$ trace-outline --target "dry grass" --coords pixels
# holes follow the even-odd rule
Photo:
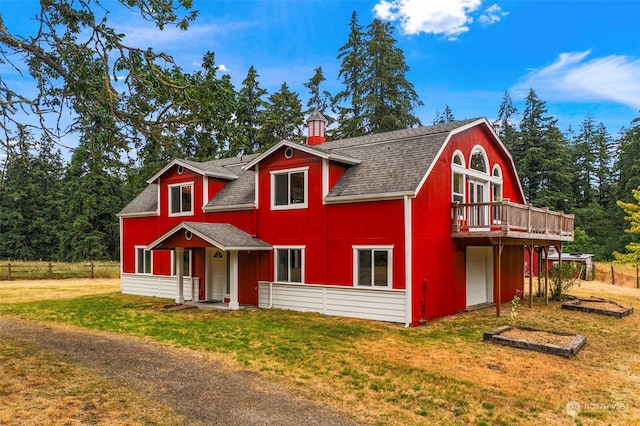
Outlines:
[[[7,281],[1,282],[0,289],[0,301],[3,303],[23,303],[41,300],[51,300],[65,298],[73,298],[93,294],[107,293],[120,291],[120,278],[100,279],[92,279],[84,278],[82,279],[54,280],[25,280]]]
[[[231,363],[243,362],[243,366],[285,384],[305,396],[349,414],[361,424],[477,424],[536,424],[631,425],[640,423],[640,317],[637,310],[640,300],[640,290],[594,282],[581,282],[568,293],[582,298],[597,297],[614,300],[624,306],[636,306],[636,312],[625,318],[615,318],[581,312],[562,310],[559,303],[536,300],[533,309],[528,309],[525,297],[519,311],[519,324],[539,329],[587,335],[587,343],[576,356],[570,359],[482,342],[482,332],[508,322],[510,304],[504,304],[501,318],[495,318],[495,308],[465,313],[437,320],[418,328],[403,329],[395,325],[339,318],[329,319],[313,314],[291,314],[281,311],[261,311],[224,313],[193,311],[164,314],[145,308],[145,314],[181,321],[192,319],[203,326],[215,323],[222,329],[223,322],[233,325],[238,319],[255,317],[257,322],[274,321],[279,316],[290,318],[290,327],[318,324],[310,330],[321,330],[317,340],[342,326],[360,328],[367,331],[344,339],[340,345],[328,347],[293,340],[284,346],[274,346],[271,352],[265,350],[275,339],[264,330],[265,340],[257,340],[247,323],[237,322],[238,336],[216,334],[218,341],[227,337],[229,346],[246,339],[246,353],[241,344],[228,352],[223,350],[216,354]],[[86,400],[117,417],[133,403],[129,396],[108,399],[113,392],[96,391],[106,384],[94,380],[84,371],[63,364],[64,375],[69,377],[88,376],[93,384],[74,392],[76,412],[81,414]],[[70,396],[57,389],[57,381],[41,383],[41,393],[24,403],[22,420],[29,418],[28,406],[58,407]],[[37,354],[25,354],[34,359],[18,370],[5,370],[15,383],[41,380],[38,370],[48,368]],[[577,418],[567,415],[566,406],[571,401],[579,402],[582,410]],[[286,350],[294,351],[301,345],[311,345],[308,351],[291,352],[295,362],[290,361],[281,353]],[[0,423],[7,419],[7,411],[0,408]],[[199,331],[189,327],[184,330],[189,336]],[[61,297],[73,297],[68,291],[59,291]],[[6,359],[0,358],[0,367],[6,369]],[[75,291],[88,291],[80,284]],[[0,284],[0,294],[7,290]]]
[[[94,376],[90,371],[54,358],[48,353],[34,350],[20,343],[4,340],[0,344],[0,375],[2,382],[0,389],[0,424],[12,426],[39,425],[67,425],[108,424],[129,425],[152,424],[179,424],[182,419],[172,414],[171,410],[157,403],[145,399],[124,388],[115,387],[107,381]]]

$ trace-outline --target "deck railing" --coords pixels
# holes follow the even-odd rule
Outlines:
[[[452,233],[457,234],[472,232],[518,233],[537,234],[565,237],[572,237],[574,230],[574,215],[550,210],[546,208],[539,208],[528,205],[517,204],[506,199],[498,202],[476,203],[452,203]]]

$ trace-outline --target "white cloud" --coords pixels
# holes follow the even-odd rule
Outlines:
[[[484,25],[491,25],[496,23],[500,21],[502,17],[508,15],[508,12],[503,12],[500,6],[496,4],[494,4],[489,7],[481,14],[479,18],[479,22]]]
[[[407,34],[417,34],[422,33],[442,35],[454,41],[460,34],[469,31],[469,24],[474,22],[473,14],[479,10],[482,4],[482,0],[381,0],[374,8],[377,17],[383,20],[392,21],[398,20],[403,31]],[[491,24],[499,21],[502,16],[506,15],[496,3],[485,10],[479,20],[484,24]]]
[[[612,55],[599,58],[588,59],[592,51],[561,53],[556,61],[550,65],[541,69],[532,71],[510,90],[517,96],[525,96],[532,87],[537,95],[545,101],[610,101],[629,106],[636,109],[640,109],[640,59],[619,55]]]
[[[223,64],[219,64],[218,67],[219,71],[226,73],[230,73],[232,71]]]

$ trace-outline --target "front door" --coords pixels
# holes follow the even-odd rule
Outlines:
[[[493,301],[493,247],[473,247],[469,246],[466,250],[466,305],[471,306],[485,303],[489,303]]]
[[[210,260],[210,289],[209,300],[223,301],[227,297],[227,257],[226,252],[222,250],[214,249],[211,254]]]

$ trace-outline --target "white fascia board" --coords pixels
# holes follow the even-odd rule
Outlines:
[[[157,210],[155,211],[141,212],[127,213],[123,213],[123,214],[119,213],[115,216],[122,218],[148,217],[159,216],[159,211]]]
[[[356,165],[361,163],[361,160],[337,154],[330,153],[308,146],[310,145],[296,143],[286,140],[282,140],[282,141],[273,146],[262,154],[254,159],[243,167],[245,170],[249,170],[264,159],[268,157],[279,149],[285,146],[325,159],[352,165]]]
[[[324,202],[327,204],[333,204],[355,202],[383,201],[396,200],[401,200],[405,197],[415,197],[415,193],[412,191],[407,191],[403,192],[390,193],[372,194],[367,194],[351,196],[342,196],[324,197]]]
[[[234,180],[238,178],[238,176],[232,173],[228,172],[219,172],[207,171],[203,169],[194,166],[179,159],[174,159],[146,182],[149,183],[154,183],[158,179],[172,167],[175,165],[181,166],[204,176],[213,177],[229,180]]]
[[[231,205],[203,207],[203,212],[213,212],[234,211],[239,211],[252,210],[255,208],[255,204],[251,203],[252,204],[241,204]]]

